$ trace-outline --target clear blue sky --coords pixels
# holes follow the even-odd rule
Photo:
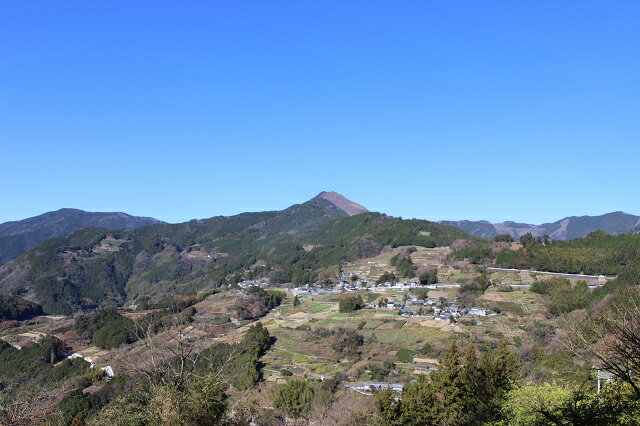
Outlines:
[[[635,0],[525,1],[350,1],[151,1],[6,1],[0,14],[0,222],[24,218],[66,206],[95,211],[123,211],[173,222],[239,212],[280,209],[307,200],[323,190],[335,190],[373,210],[407,218],[515,220],[537,223],[572,215],[599,214],[617,209],[640,215],[640,2]]]

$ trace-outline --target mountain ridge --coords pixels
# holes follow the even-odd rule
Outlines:
[[[525,233],[530,233],[537,238],[547,235],[554,240],[569,240],[583,237],[592,232],[600,230],[612,235],[616,235],[624,233],[637,231],[640,224],[640,217],[620,211],[616,211],[601,215],[593,216],[586,215],[580,216],[569,216],[554,222],[536,225],[511,221],[506,221],[495,224],[485,220],[472,221],[464,220],[451,221],[447,220],[437,222],[447,226],[453,226],[466,231],[473,235],[486,239],[492,239],[499,234],[508,234],[517,239]]]
[[[139,227],[163,222],[153,218],[134,216],[121,212],[92,212],[71,208],[64,208],[21,220],[5,222],[0,224],[0,264],[5,263],[34,247],[50,239],[63,236],[82,228],[91,227],[100,227],[112,230],[130,230]]]
[[[245,213],[233,216],[220,216],[174,224],[154,224],[127,231],[110,231],[100,228],[83,228],[65,236],[52,239],[45,242],[0,267],[0,294],[12,294],[40,304],[48,313],[66,313],[103,306],[120,306],[129,299],[136,301],[232,285],[246,279],[266,278],[274,282],[304,284],[338,277],[343,262],[379,254],[384,248],[411,245],[430,247],[449,245],[460,239],[480,240],[461,230],[422,220],[405,220],[373,212],[351,215],[323,197],[317,197],[280,211]]]

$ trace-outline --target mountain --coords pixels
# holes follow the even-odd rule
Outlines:
[[[378,254],[385,246],[418,245],[430,247],[448,245],[459,239],[480,240],[458,229],[422,220],[405,220],[371,212],[348,216],[358,210],[357,205],[336,194],[325,193],[304,203],[294,205],[284,210],[242,214],[228,217],[222,216],[176,224],[156,224],[127,231],[111,231],[100,228],[84,228],[66,236],[49,240],[0,267],[0,294],[17,295],[42,305],[46,312],[63,313],[109,305],[118,306],[129,300],[137,301],[229,285],[246,279],[267,278],[276,283],[291,282],[301,284],[336,278],[340,272],[341,262]]]
[[[365,207],[346,198],[340,194],[335,192],[321,192],[312,200],[323,200],[327,201],[347,215],[352,216],[360,214],[369,212]]]
[[[486,239],[492,239],[499,234],[508,234],[516,239],[528,232],[535,236],[547,235],[553,240],[569,240],[583,237],[592,232],[600,230],[613,235],[636,231],[640,226],[640,217],[619,211],[597,216],[577,216],[567,217],[552,223],[547,223],[539,225],[535,225],[508,221],[494,224],[487,221],[470,221],[466,220],[454,221],[439,221],[443,225],[456,227],[476,236]]]
[[[66,208],[18,221],[7,222],[0,224],[0,265],[18,256],[28,250],[49,239],[66,235],[81,228],[90,227],[99,227],[112,230],[128,230],[151,224],[162,223],[154,218],[132,216],[124,213],[87,212],[82,210]]]

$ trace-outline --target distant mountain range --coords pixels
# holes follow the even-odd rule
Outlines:
[[[120,306],[128,300],[141,300],[229,285],[246,279],[267,278],[276,283],[292,282],[300,284],[339,277],[341,262],[377,255],[387,246],[414,245],[429,247],[449,245],[459,239],[480,240],[462,230],[423,220],[406,220],[372,212],[336,193],[324,192],[308,201],[282,210],[215,217],[176,224],[154,224],[127,231],[114,231],[93,227],[80,229],[66,236],[49,240],[0,266],[0,294],[17,295],[42,305],[44,310],[51,313],[66,313],[103,306]]]
[[[145,225],[161,223],[161,221],[147,217],[139,217],[117,212],[89,212],[76,209],[65,208],[56,211],[45,213],[41,215],[18,221],[7,222],[0,224],[0,264],[7,262],[43,242],[56,237],[60,237],[82,228],[91,227],[99,227],[111,230],[131,230]]]
[[[525,233],[530,233],[534,236],[548,235],[553,240],[569,240],[583,237],[594,231],[601,230],[613,235],[635,231],[640,227],[640,216],[636,216],[619,211],[596,216],[573,216],[564,218],[555,222],[538,225],[519,223],[509,221],[500,223],[491,223],[487,221],[470,221],[466,220],[454,221],[439,221],[444,225],[456,227],[476,236],[486,239],[492,239],[499,234],[508,234],[517,239]]]

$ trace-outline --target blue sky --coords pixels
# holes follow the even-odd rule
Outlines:
[[[640,154],[640,1],[395,1],[153,1],[130,2],[4,2],[0,16],[0,221],[20,219],[63,207],[153,216],[170,222],[250,211],[279,209],[307,200],[323,190],[335,190],[373,210],[398,216],[431,219],[466,219],[511,220],[539,223],[570,215],[599,214],[618,209],[640,215],[638,162]]]

